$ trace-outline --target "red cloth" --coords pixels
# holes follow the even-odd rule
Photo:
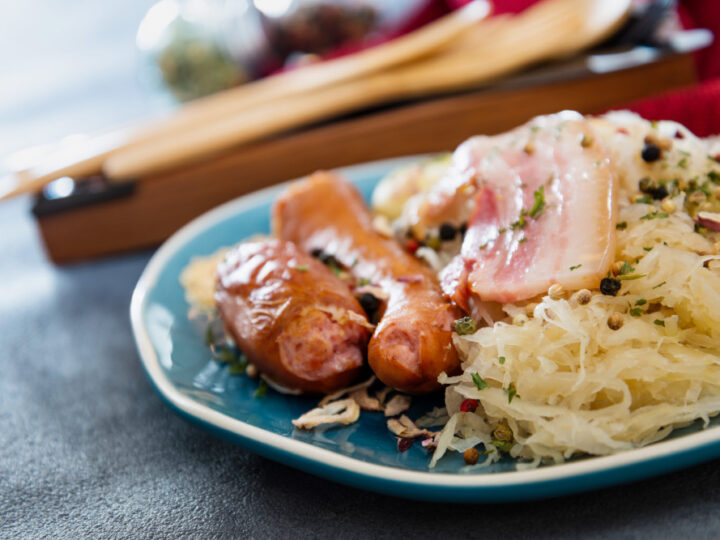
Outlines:
[[[619,105],[613,109],[628,108],[651,120],[668,119],[678,121],[700,136],[720,133],[720,38],[712,46],[696,53],[699,79],[704,82],[700,85],[627,104]],[[720,37],[720,0],[681,0],[677,11],[684,28],[707,28]],[[428,0],[402,26],[385,39],[404,34],[467,4],[472,0]],[[494,15],[505,13],[518,13],[541,0],[492,0]],[[634,0],[640,4],[649,0]]]
[[[720,77],[720,3],[716,0],[683,0],[680,5],[678,11],[683,27],[688,28],[706,28],[712,31],[716,38],[713,44],[705,49],[697,52],[695,56],[698,69],[698,75],[701,80]]]
[[[662,94],[658,96],[615,107],[612,109],[629,109],[650,120],[673,120],[682,124],[698,136],[703,137],[720,133],[720,79],[713,79],[692,87]]]

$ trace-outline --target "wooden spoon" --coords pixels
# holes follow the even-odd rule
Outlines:
[[[140,147],[146,143],[187,131],[212,120],[218,120],[267,103],[278,101],[303,92],[307,92],[390,68],[431,54],[446,47],[463,36],[490,13],[490,3],[486,0],[474,0],[461,9],[391,41],[354,54],[308,66],[302,69],[285,72],[194,101],[180,108],[167,118],[155,122],[104,134],[75,145],[60,145],[57,151],[48,156],[35,166],[16,172],[13,178],[7,179],[5,188],[0,183],[0,200],[26,192],[36,191],[49,181],[62,176],[81,177],[99,173],[104,162],[112,153],[132,147]]]
[[[197,160],[238,145],[368,105],[411,96],[474,86],[535,62],[567,55],[597,43],[615,31],[629,13],[631,0],[545,0],[515,17],[502,18],[479,25],[460,42],[435,55],[360,79],[321,88],[313,92],[305,92],[234,115],[196,125],[193,130],[157,138],[144,144],[125,148],[114,153],[105,162],[103,170],[111,178],[137,177]]]

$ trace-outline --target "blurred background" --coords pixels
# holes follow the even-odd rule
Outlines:
[[[720,56],[713,36],[720,22],[720,3],[714,0],[394,0],[127,0],[120,2],[26,0],[4,3],[0,53],[0,198],[30,193],[32,210],[50,259],[61,262],[153,246],[196,215],[235,196],[319,169],[405,154],[449,150],[473,133],[498,133],[537,115],[571,107],[587,114],[628,107],[650,118],[675,119],[704,137],[718,131]],[[173,188],[181,204],[165,202],[167,190]],[[398,60],[398,43],[409,40],[404,59]],[[68,252],[69,238],[80,247]]]
[[[83,133],[97,131],[149,115],[158,114],[174,106],[174,99],[161,89],[148,87],[141,79],[135,37],[142,18],[155,2],[151,0],[125,0],[113,3],[84,0],[61,2],[49,0],[2,1],[3,11],[0,36],[0,125],[0,157],[5,157],[13,151],[33,145],[57,140],[72,133]]]

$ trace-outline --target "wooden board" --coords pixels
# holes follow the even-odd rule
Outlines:
[[[325,124],[235,149],[201,163],[141,179],[131,196],[38,217],[38,223],[49,256],[56,264],[157,245],[188,221],[212,207],[249,192],[321,169],[409,154],[451,150],[468,137],[479,133],[492,134],[504,131],[524,122],[533,116],[568,109],[591,113],[631,100],[691,84],[696,80],[691,55],[678,55],[645,66],[545,85],[506,89],[490,89],[403,105]]]

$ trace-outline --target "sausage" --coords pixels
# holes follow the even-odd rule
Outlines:
[[[267,240],[239,244],[229,252],[226,258],[218,267],[215,303],[229,333],[243,352],[259,371],[283,386],[309,393],[327,393],[348,385],[361,372],[371,327],[361,307],[346,285],[325,266],[289,242],[278,240]]]
[[[440,387],[436,377],[442,372],[453,373],[459,369],[458,356],[452,344],[453,322],[462,315],[457,309],[444,299],[434,274],[429,268],[403,250],[396,241],[382,236],[374,229],[371,215],[358,191],[350,184],[330,173],[319,172],[306,179],[291,185],[275,204],[272,216],[274,235],[292,241],[307,252],[321,252],[335,257],[355,278],[368,280],[383,291],[386,300],[379,323],[368,346],[368,363],[380,380],[398,390],[411,393],[428,393]]]

